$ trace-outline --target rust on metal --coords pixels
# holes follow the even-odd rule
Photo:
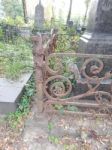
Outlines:
[[[112,60],[112,55],[86,54],[72,52],[60,53],[56,53],[55,48],[56,50],[58,36],[52,30],[51,35],[51,36],[47,42],[45,44],[44,41],[45,41],[42,35],[34,36],[32,38],[34,45],[33,55],[34,57],[34,64],[36,75],[37,92],[43,93],[41,99],[42,100],[45,96],[47,100],[44,102],[43,107],[47,110],[56,112],[58,110],[55,110],[53,106],[57,104],[61,104],[64,108],[66,105],[75,106],[82,109],[78,109],[76,110],[86,109],[81,112],[71,112],[69,113],[82,114],[86,114],[90,115],[92,113],[85,111],[89,108],[94,108],[94,111],[101,116],[104,115],[111,114],[112,110],[112,70],[106,70],[105,61]],[[70,76],[66,77],[64,73],[65,67],[63,61],[67,59],[65,58],[75,58],[75,63],[74,61],[70,64],[71,63],[66,64],[66,71],[68,68],[68,71],[73,77],[71,81]],[[55,60],[56,64],[54,64],[55,70],[51,64],[51,61]],[[40,83],[41,80],[42,85],[38,92],[38,87]],[[83,86],[84,90],[82,90],[84,92],[79,92],[81,91],[81,86]],[[80,89],[75,89],[78,85]],[[74,86],[72,82],[76,82]],[[68,110],[63,111],[68,113]],[[86,98],[87,102],[84,101]],[[108,86],[108,90],[107,88],[106,86]]]

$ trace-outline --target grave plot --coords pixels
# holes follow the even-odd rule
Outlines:
[[[4,114],[12,112],[15,112],[17,108],[19,101],[25,86],[30,78],[32,74],[33,73],[28,73],[23,75],[22,75],[20,79],[16,81],[8,80],[5,78],[0,78],[0,114]]]
[[[6,113],[13,112],[15,111],[18,105],[18,101],[27,82],[30,78],[32,74],[32,55],[31,42],[30,42],[28,37],[26,38],[21,36],[20,33],[20,29],[15,26],[0,24],[0,26],[2,30],[2,34],[0,42],[0,114],[2,113]]]

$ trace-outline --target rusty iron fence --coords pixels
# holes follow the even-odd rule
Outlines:
[[[85,54],[72,52],[66,51],[68,52],[59,52],[61,53],[55,51],[57,44],[58,36],[52,32],[50,38],[46,35],[39,34],[35,36],[32,36],[33,46],[33,56],[34,60],[35,74],[37,93],[37,103],[39,111],[52,112],[59,112],[80,115],[85,115],[89,116],[93,115],[104,116],[111,115],[112,109],[112,55],[94,54]],[[107,62],[110,62],[110,66],[107,66]]]
[[[0,32],[1,30],[0,35],[0,40],[6,42],[13,42],[11,43],[15,44],[15,41],[18,37],[29,38],[31,34],[31,28],[27,27],[20,27],[16,26],[3,23],[0,23]]]

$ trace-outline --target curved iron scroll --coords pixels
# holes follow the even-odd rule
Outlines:
[[[107,103],[112,103],[112,94],[108,92],[104,91],[99,91],[98,88],[103,81],[106,80],[111,80],[112,74],[111,70],[104,74],[104,76],[100,77],[99,78],[99,74],[103,71],[104,64],[102,60],[100,59],[112,59],[112,56],[110,55],[103,55],[87,54],[69,53],[51,53],[46,59],[46,69],[49,74],[53,76],[51,77],[50,77],[45,81],[44,88],[44,92],[46,96],[48,99],[57,100],[77,100],[85,98],[90,96],[94,96],[96,101],[96,102],[100,103],[99,102],[103,103],[104,101]],[[82,63],[82,66],[79,71],[80,73],[80,78],[77,78],[76,82],[82,84],[86,84],[88,88],[88,90],[84,93],[79,95],[73,96],[71,96],[72,88],[72,84],[70,80],[62,75],[59,75],[60,69],[63,69],[63,65],[61,61],[57,62],[59,63],[58,66],[57,70],[53,70],[49,65],[49,62],[51,58],[59,58],[60,60],[66,56],[69,57],[73,57],[82,58],[84,59],[84,63]],[[86,71],[88,68],[88,64],[89,66],[89,72],[93,75],[88,74]],[[75,69],[76,70],[72,70],[75,76],[76,74],[77,76],[77,70]],[[94,64],[92,63],[95,62]]]

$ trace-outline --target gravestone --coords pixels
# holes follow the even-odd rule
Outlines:
[[[112,54],[112,0],[91,0],[90,11],[89,10],[88,21],[87,29],[86,31],[82,36],[79,43],[79,52],[85,53],[102,54]]]
[[[2,77],[0,77],[0,115],[2,114],[6,114],[11,112],[15,112],[18,106],[18,104],[23,94],[24,88],[27,83],[29,80],[32,74],[33,73],[29,73],[22,75],[17,81],[13,81]]]
[[[43,28],[44,20],[44,7],[42,5],[41,0],[39,0],[39,4],[36,6],[35,11],[35,28],[38,29],[36,28],[41,29]]]

